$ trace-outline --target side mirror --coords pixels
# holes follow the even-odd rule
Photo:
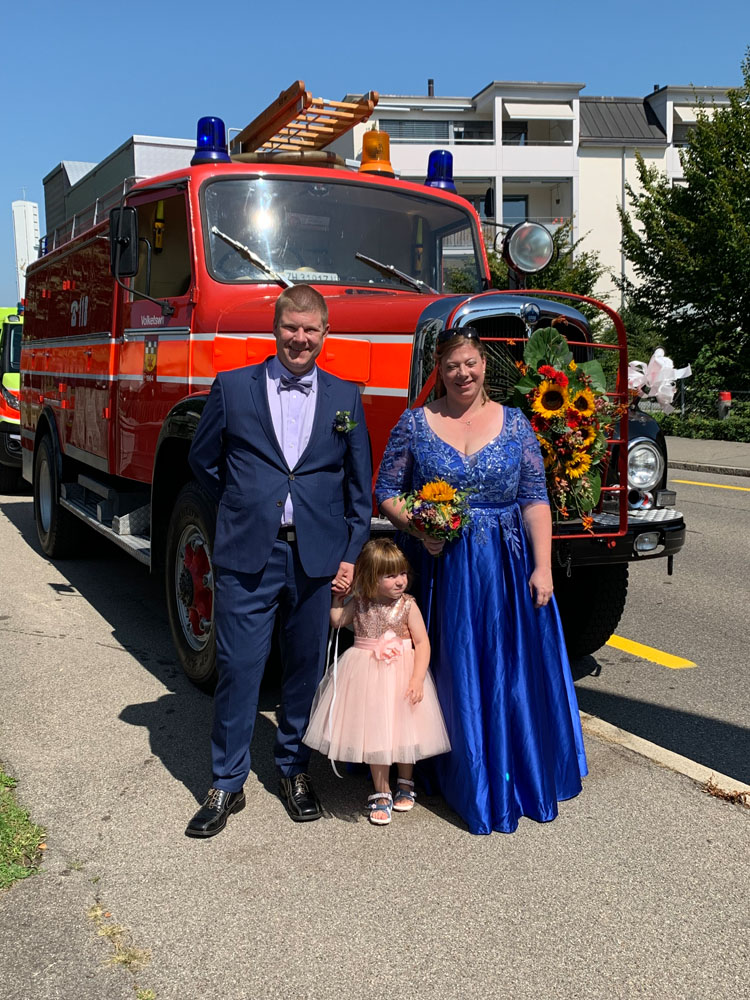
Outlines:
[[[110,212],[110,260],[111,272],[115,278],[132,277],[138,273],[139,265],[138,223],[136,209],[131,207],[113,208]]]

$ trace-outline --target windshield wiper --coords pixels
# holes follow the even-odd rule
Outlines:
[[[421,293],[428,294],[439,294],[436,290],[423,281],[397,269],[394,265],[385,264],[356,251],[355,258],[365,263],[386,276],[392,276],[398,279],[403,283],[415,289]]]
[[[271,277],[280,284],[285,287],[291,287],[295,284],[290,280],[273,269],[261,258],[246,246],[223,232],[213,225],[211,232],[215,234],[241,253],[257,268]]]

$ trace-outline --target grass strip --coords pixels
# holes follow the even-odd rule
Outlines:
[[[13,790],[16,786],[16,780],[9,776],[0,766],[0,891],[6,889],[15,882],[38,872],[42,854],[45,832],[43,828],[31,822],[28,812],[17,804]]]

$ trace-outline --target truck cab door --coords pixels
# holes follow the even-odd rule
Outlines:
[[[145,482],[150,482],[160,427],[167,413],[187,392],[193,277],[188,198],[185,189],[175,188],[139,193],[129,201],[137,210],[139,242],[139,270],[129,286],[134,290],[169,303],[173,309],[172,315],[165,315],[159,304],[122,291],[121,336],[115,425],[117,474]]]

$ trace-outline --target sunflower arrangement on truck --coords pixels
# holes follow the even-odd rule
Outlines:
[[[551,327],[536,330],[529,339],[524,352],[524,361],[518,365],[522,376],[514,388],[515,402],[529,418],[542,450],[549,494],[555,522],[579,517],[585,531],[593,531],[592,513],[599,501],[609,438],[615,425],[626,411],[627,405],[614,402],[607,393],[604,373],[600,363],[594,360],[576,364],[564,336]]]

